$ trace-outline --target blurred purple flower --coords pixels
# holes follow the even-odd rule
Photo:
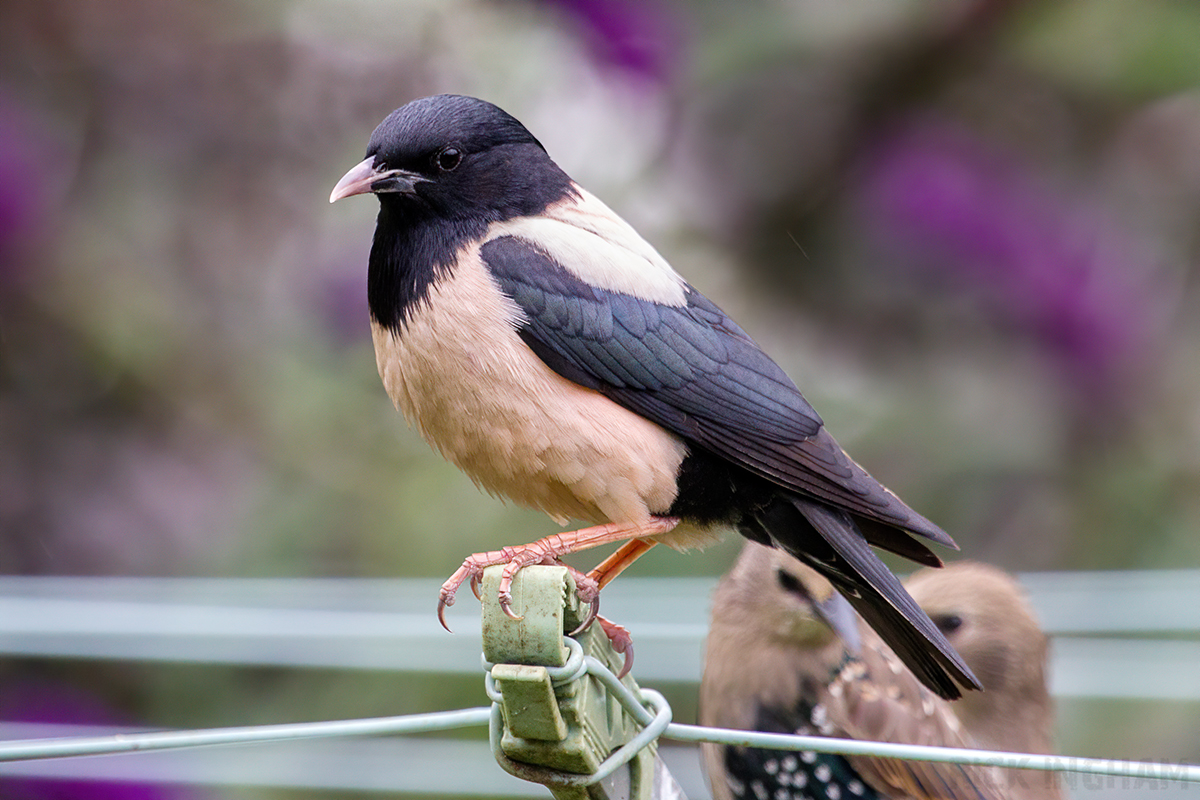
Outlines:
[[[633,75],[660,83],[666,82],[680,60],[683,38],[682,19],[672,4],[661,0],[544,0],[547,4],[559,7],[575,20],[595,59],[603,65],[619,68]]]
[[[42,680],[29,680],[8,685],[0,695],[0,719],[10,722],[30,722],[64,724],[117,725],[127,723],[96,697],[72,685]],[[7,800],[191,800],[197,796],[192,790],[183,787],[137,783],[17,777],[1,777],[0,782],[0,798]]]
[[[0,94],[0,288],[19,277],[19,252],[38,226],[44,213],[46,202],[44,182],[39,179],[39,167],[43,162],[46,149],[34,134],[28,115],[14,103]]]
[[[365,262],[365,257],[350,262],[352,267],[338,270],[328,269],[317,281],[317,290],[314,302],[332,343],[337,346],[359,346],[370,338],[369,313],[367,301],[366,272],[360,265]]]
[[[894,262],[915,264],[934,278],[946,278],[977,292],[988,308],[1041,341],[1068,372],[1074,386],[1086,394],[1115,391],[1151,342],[1159,305],[1150,292],[1151,264],[1132,256],[1134,249],[1093,207],[1043,186],[1015,159],[996,153],[968,134],[945,125],[918,125],[886,141],[875,153],[865,173],[863,221],[868,232],[899,256]]]

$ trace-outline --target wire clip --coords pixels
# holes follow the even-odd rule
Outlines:
[[[598,626],[590,627],[573,639],[562,634],[578,625],[584,613],[566,568],[558,566],[530,566],[517,573],[513,583],[513,609],[523,618],[515,621],[504,614],[496,600],[501,567],[489,567],[483,578],[483,637],[486,692],[493,702],[488,733],[496,761],[510,774],[548,786],[557,797],[583,797],[585,787],[621,786],[609,796],[660,797],[683,792],[662,792],[664,780],[674,783],[657,758],[656,741],[671,722],[671,707],[659,692],[639,688],[630,675],[618,680],[615,673],[622,660]]]

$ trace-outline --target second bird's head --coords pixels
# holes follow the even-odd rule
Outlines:
[[[573,193],[571,180],[551,159],[541,144],[519,121],[492,103],[459,95],[436,95],[412,101],[388,115],[371,135],[366,158],[352,169],[334,186],[329,202],[358,194],[375,193],[383,206],[415,221],[422,217],[480,222],[494,222],[535,213]]]
[[[857,652],[860,644],[857,616],[850,604],[837,592],[829,581],[814,570],[781,550],[747,541],[733,568],[719,584],[714,600],[714,610],[723,618],[714,620],[714,625],[723,624],[748,632],[758,629],[760,634],[780,645],[807,649],[825,647],[837,637],[849,651]]]

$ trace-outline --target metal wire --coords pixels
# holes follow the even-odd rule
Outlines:
[[[291,741],[323,738],[421,733],[487,724],[490,712],[489,706],[462,710],[390,717],[181,731],[163,731],[106,736],[24,740],[0,742],[0,762],[162,750],[228,744],[242,745],[266,742]]]
[[[576,679],[586,671],[600,680],[645,728],[603,763],[600,771],[590,776],[572,776],[547,769],[547,780],[584,786],[601,780],[658,737],[687,742],[711,742],[725,745],[870,756],[971,765],[978,765],[1192,783],[1200,783],[1200,766],[963,749],[721,729],[671,722],[671,708],[660,693],[644,689],[640,700],[596,658],[584,656],[585,671],[572,664],[560,669],[560,680]],[[97,737],[80,737],[0,742],[0,762],[151,751],[218,745],[243,745],[267,742],[423,733],[489,724],[492,741],[498,739],[498,704],[490,707],[391,717],[198,730],[131,733]]]
[[[672,723],[663,734],[664,738],[690,742],[715,742],[727,745],[854,755],[887,757],[913,761],[924,761],[1028,769],[1051,772],[1063,772],[1200,783],[1200,766],[1193,765],[1115,760],[916,745],[796,735],[741,731],[676,723]]]
[[[198,730],[131,733],[98,737],[80,737],[0,742],[0,762],[139,752],[218,745],[245,745],[269,742],[421,733],[487,725],[493,712],[490,706],[453,711],[382,718]],[[661,737],[684,742],[711,742],[728,745],[884,757],[911,760],[1021,768],[1055,772],[1106,775],[1144,779],[1200,783],[1200,766],[1192,765],[973,750],[720,729],[672,722],[666,725]],[[656,691],[652,696],[657,716],[670,708]]]

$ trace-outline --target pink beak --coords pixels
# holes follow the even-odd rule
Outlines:
[[[330,195],[331,203],[343,198],[355,195],[369,193],[391,193],[414,194],[416,184],[430,180],[417,173],[399,169],[389,169],[374,166],[375,157],[371,156],[352,168],[338,181]]]
[[[351,196],[371,192],[371,185],[381,177],[374,169],[373,165],[375,158],[371,156],[350,169],[337,183],[330,194],[330,203]]]

